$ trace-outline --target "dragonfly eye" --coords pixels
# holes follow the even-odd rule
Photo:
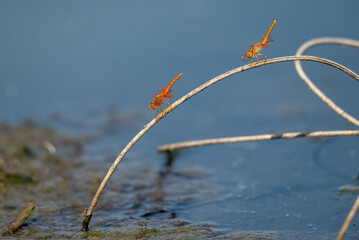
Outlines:
[[[253,57],[253,53],[251,52],[247,52],[246,55],[248,58],[252,58]]]
[[[152,110],[156,109],[155,108],[151,102],[149,105],[149,109]]]

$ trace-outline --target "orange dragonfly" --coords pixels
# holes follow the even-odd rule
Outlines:
[[[154,97],[153,101],[149,105],[149,109],[152,110],[157,110],[156,116],[157,118],[158,113],[158,109],[164,110],[162,107],[162,106],[168,104],[171,108],[171,106],[168,101],[165,101],[165,99],[169,99],[173,98],[174,94],[172,92],[171,88],[174,83],[184,74],[182,73],[181,73],[174,78],[165,89],[159,87],[160,93],[151,96],[149,97]]]
[[[277,21],[277,19],[275,19],[269,29],[265,36],[263,35],[260,42],[256,44],[252,45],[250,45],[251,47],[241,58],[245,61],[249,61],[247,60],[251,59],[250,63],[252,63],[256,57],[256,63],[258,63],[259,59],[258,60],[258,55],[263,56],[265,57],[265,61],[266,61],[266,55],[265,53],[261,53],[259,52],[263,49],[261,48],[266,48],[270,46],[270,42],[273,42],[273,38],[269,36],[273,28]]]

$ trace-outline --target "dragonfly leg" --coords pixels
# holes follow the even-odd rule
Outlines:
[[[164,109],[160,106],[158,107],[157,108],[156,117],[155,117],[157,121],[158,118],[158,114],[159,116],[158,112],[160,108],[161,109],[163,113]]]
[[[258,53],[258,55],[265,57],[265,63],[267,59],[266,57],[266,54],[264,53]]]
[[[170,106],[168,107],[172,110],[169,111],[173,111],[173,109],[171,105],[167,100],[164,104],[166,104]]]

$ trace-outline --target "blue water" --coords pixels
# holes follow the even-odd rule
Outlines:
[[[102,110],[112,106],[122,113],[135,110],[140,113],[131,131],[122,131],[112,139],[115,154],[156,114],[147,108],[152,95],[158,92],[158,87],[165,87],[172,78],[183,71],[183,77],[174,84],[174,101],[208,80],[222,73],[245,64],[240,58],[267,30],[274,19],[279,19],[271,35],[275,41],[266,51],[268,58],[292,55],[302,43],[312,38],[328,36],[359,39],[359,32],[353,24],[359,22],[359,1],[295,1],[47,1],[0,1],[0,119],[16,123],[27,117],[50,123],[49,114],[59,113],[66,118],[80,120],[81,131],[94,131],[89,112],[94,109]],[[213,174],[215,184],[220,187],[227,198],[207,199],[208,203],[185,207],[180,216],[195,221],[216,221],[222,227],[232,231],[261,229],[270,230],[320,229],[324,233],[336,233],[356,195],[336,197],[337,187],[352,183],[359,169],[358,158],[358,137],[332,139],[322,142],[307,140],[288,140],[202,148],[189,151],[175,166],[201,166]],[[132,150],[137,157],[159,162],[162,158],[154,152],[158,145],[185,140],[294,131],[353,129],[352,125],[341,119],[311,93],[297,75],[292,63],[282,63],[252,70],[236,75],[213,86],[182,105],[153,128]],[[359,84],[344,74],[317,63],[303,63],[304,68],[317,85],[344,109],[354,116],[359,117]],[[321,46],[308,50],[307,54],[331,58],[359,73],[359,49],[336,46]],[[318,209],[318,201],[324,201],[325,209]],[[80,129],[65,127],[73,133]],[[286,206],[281,211],[271,212],[281,207]],[[339,206],[339,211],[328,211]],[[247,194],[243,187],[251,190]]]

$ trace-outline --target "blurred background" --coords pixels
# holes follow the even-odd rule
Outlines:
[[[173,102],[201,84],[229,70],[244,65],[241,56],[266,33],[273,20],[279,19],[271,34],[274,41],[270,47],[263,50],[268,58],[294,55],[299,46],[310,39],[320,37],[337,37],[359,39],[359,32],[356,25],[359,21],[359,1],[205,1],[199,0],[173,1],[10,1],[2,0],[0,6],[0,120],[12,123],[20,122],[29,118],[56,127],[74,135],[107,127],[112,118],[111,138],[107,137],[88,148],[95,155],[104,148],[109,148],[114,158],[123,147],[156,113],[148,109],[148,105],[160,87],[164,88],[178,73],[185,73],[173,86]],[[313,141],[308,139],[252,143],[209,147],[187,151],[175,165],[179,167],[198,166],[210,173],[214,185],[219,187],[224,198],[206,199],[211,203],[184,207],[177,215],[192,221],[214,221],[221,227],[235,231],[243,229],[301,229],[333,234],[337,231],[352,203],[355,195],[340,198],[334,197],[339,186],[353,183],[359,169],[358,158],[358,138],[333,138],[327,141]],[[300,131],[354,129],[353,125],[338,116],[312,93],[298,76],[292,61],[258,68],[230,77],[197,95],[182,105],[151,129],[131,151],[132,161],[146,161],[160,165],[162,157],[155,152],[160,144],[197,139]],[[359,84],[343,73],[324,65],[305,62],[303,66],[309,77],[340,106],[354,116],[359,118]],[[340,63],[359,73],[359,49],[339,46],[324,45],[308,50],[306,54],[327,58]],[[107,170],[111,161],[98,165]],[[275,213],[267,208],[285,209]],[[97,160],[101,162],[103,157],[100,153]],[[338,209],[331,213],[326,209]],[[117,124],[125,127],[118,130]]]

